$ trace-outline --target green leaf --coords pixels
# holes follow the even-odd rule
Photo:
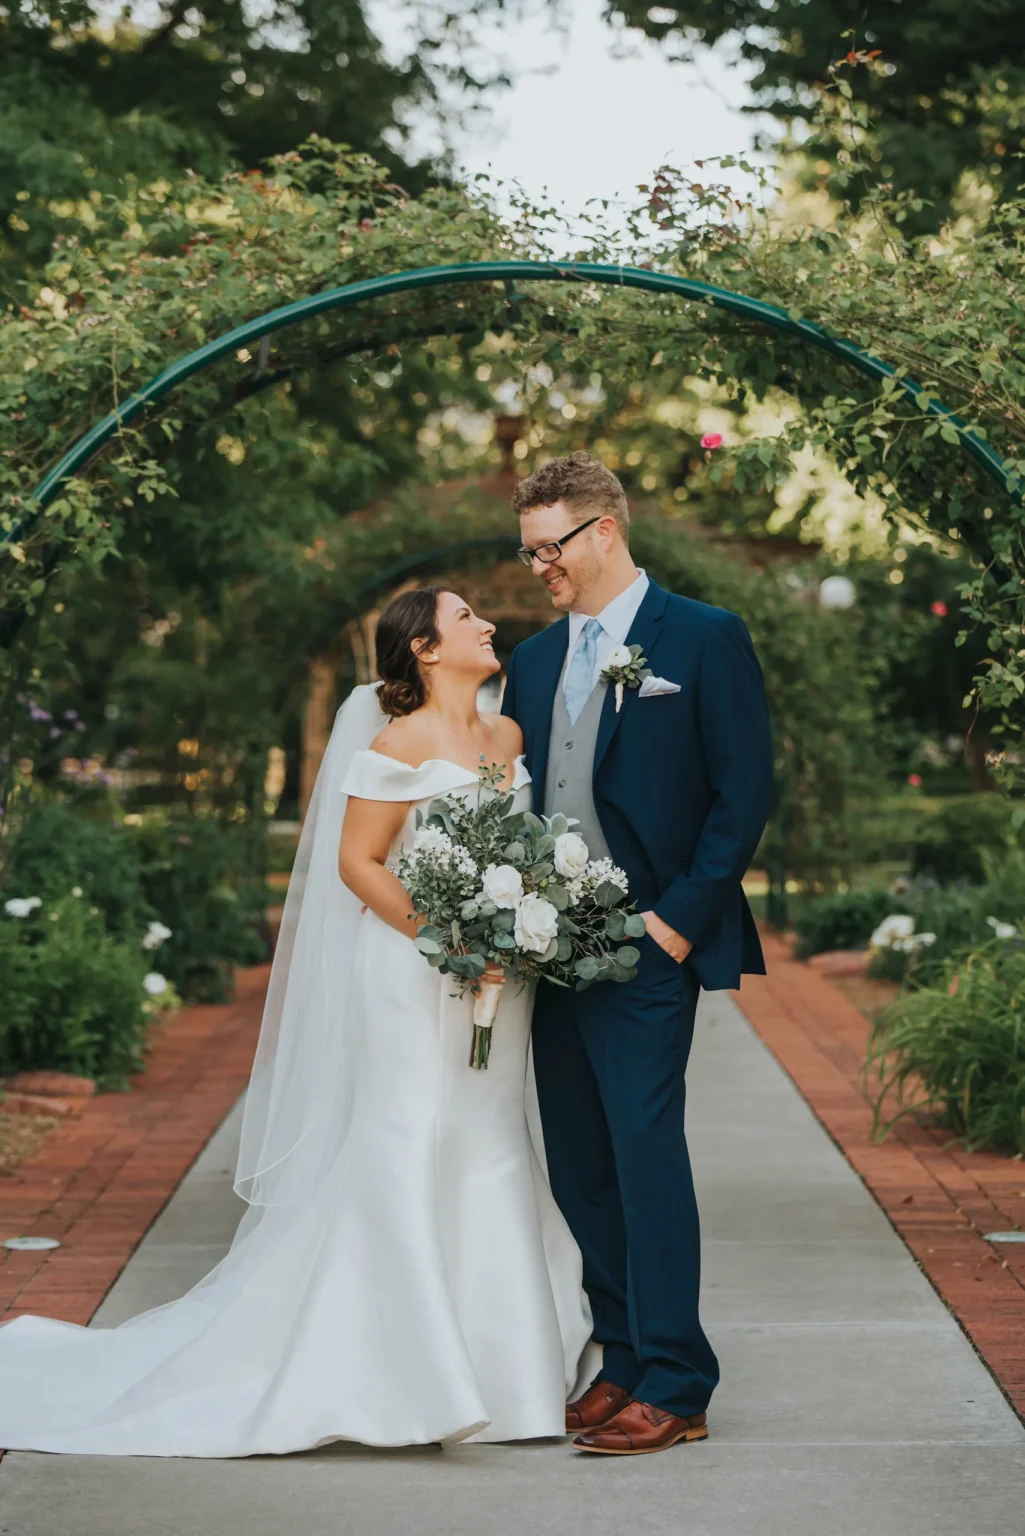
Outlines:
[[[540,958],[543,962],[549,962],[557,958],[560,946],[560,942],[558,938],[553,938],[546,947]]]
[[[633,938],[643,937],[647,931],[643,916],[638,913],[631,913],[626,917],[625,926],[625,936]]]
[[[570,903],[570,896],[565,887],[555,882],[551,882],[546,887],[543,894],[546,899],[560,912],[566,911]]]
[[[614,942],[618,942],[626,938],[626,927],[627,919],[625,914],[620,911],[611,911],[605,920],[605,934]]]
[[[429,956],[441,955],[443,953],[441,945],[434,939],[426,936],[421,932],[414,941],[415,947],[423,954]]]
[[[604,881],[597,888],[594,894],[594,899],[599,906],[610,908],[616,906],[625,899],[625,894],[620,888],[609,881]]]
[[[635,968],[639,962],[640,956],[639,950],[633,946],[624,946],[616,951],[616,961],[618,965],[627,968]]]
[[[584,956],[577,960],[574,969],[577,976],[582,980],[589,981],[593,980],[598,976],[600,967],[597,959],[592,956]]]

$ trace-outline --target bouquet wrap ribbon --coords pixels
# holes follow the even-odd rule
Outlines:
[[[479,994],[474,998],[473,1019],[474,1025],[480,1028],[491,1028],[496,1018],[504,982],[483,980]]]
[[[487,1068],[490,1052],[491,1032],[497,1013],[505,978],[501,981],[481,980],[480,989],[474,1000],[473,1013],[473,1035],[470,1054],[470,1066],[479,1070]]]

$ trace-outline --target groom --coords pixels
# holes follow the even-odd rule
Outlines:
[[[740,884],[769,815],[771,792],[770,731],[762,677],[746,627],[735,614],[666,592],[635,567],[628,548],[629,516],[624,490],[614,474],[584,452],[548,462],[518,485],[512,501],[522,528],[520,557],[546,585],[554,605],[567,616],[517,647],[510,661],[503,707],[522,727],[537,809],[576,816],[592,857],[609,857],[628,874],[629,895],[646,920],[637,977],[627,984],[604,983],[579,993],[540,983],[532,1026],[535,1069],[552,1188],[583,1253],[584,1280],[604,1361],[596,1382],[567,1409],[567,1428],[579,1449],[617,1455],[654,1451],[707,1436],[705,1411],[720,1372],[699,1320],[699,1224],[684,1127],[685,1075],[699,990],[738,987],[742,972],[764,972],[760,943]],[[616,647],[638,645],[654,676],[642,689],[625,687],[621,709],[604,672]]]

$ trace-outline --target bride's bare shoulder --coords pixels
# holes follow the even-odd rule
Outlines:
[[[418,767],[430,753],[432,735],[429,722],[424,721],[418,713],[393,718],[370,744],[370,750],[412,767]]]
[[[501,751],[515,757],[522,753],[524,745],[523,733],[518,724],[511,718],[503,715],[489,712],[481,714],[491,738],[498,744]]]

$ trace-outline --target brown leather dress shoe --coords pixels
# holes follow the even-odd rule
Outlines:
[[[611,1382],[599,1380],[591,1385],[580,1398],[566,1405],[566,1432],[573,1433],[599,1428],[613,1418],[629,1401],[629,1392]]]
[[[706,1439],[708,1435],[705,1413],[687,1417],[676,1416],[651,1404],[631,1400],[615,1416],[604,1425],[578,1435],[572,1443],[576,1449],[610,1455],[629,1455],[656,1452],[679,1443]]]

